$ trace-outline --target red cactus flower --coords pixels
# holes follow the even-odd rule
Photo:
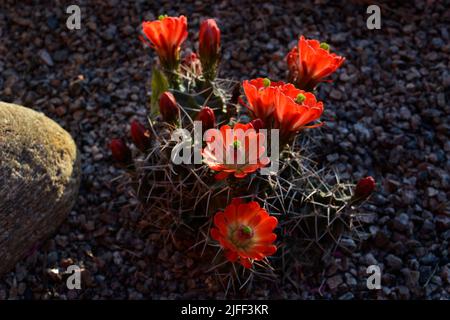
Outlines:
[[[188,34],[187,29],[187,20],[185,16],[173,17],[161,16],[159,20],[151,21],[146,21],[142,23],[142,31],[145,36],[142,40],[151,47],[155,49],[159,57],[161,63],[163,67],[169,70],[173,70],[178,66],[180,58],[180,51],[181,45],[186,39]]]
[[[258,118],[262,120],[265,128],[276,128],[280,129],[280,138],[284,143],[294,134],[303,128],[314,127],[319,125],[306,126],[307,124],[319,118],[323,111],[323,103],[317,101],[313,94],[296,88],[291,84],[287,84],[283,82],[272,82],[268,79],[258,78],[249,81],[247,80],[243,82],[243,88],[249,103],[247,106],[254,118]]]
[[[201,121],[202,123],[202,127],[203,131],[210,129],[215,127],[215,115],[213,110],[207,106],[204,106],[200,111],[197,116],[196,120]]]
[[[241,199],[233,199],[223,212],[218,212],[214,217],[214,226],[211,230],[211,235],[213,239],[217,240],[224,249],[227,259],[232,262],[239,261],[244,267],[250,268],[254,260],[258,261],[263,259],[267,256],[273,255],[278,248],[272,243],[276,240],[276,234],[272,232],[276,227],[278,223],[277,219],[271,215],[256,202],[243,203]]]
[[[269,162],[269,158],[264,156],[265,150],[264,144],[265,136],[261,133],[257,133],[251,124],[246,124],[236,123],[233,129],[228,125],[221,126],[220,131],[211,132],[209,131],[206,133],[212,133],[206,138],[207,146],[202,150],[203,160],[212,170],[220,172],[215,177],[219,180],[227,178],[231,173],[237,178],[243,178],[249,174],[254,172],[260,168],[266,166]],[[216,133],[216,135],[211,134]]]
[[[323,125],[323,123],[312,125],[307,125],[310,123],[318,119],[323,112],[323,103],[316,100],[315,96],[311,93],[300,90],[296,91],[293,90],[287,93],[280,92],[277,97],[276,107],[274,115],[276,124],[275,127],[280,129],[280,139],[282,143],[287,142],[300,130],[306,128],[311,128]],[[298,95],[295,97],[291,96],[294,94]]]
[[[289,81],[295,84],[299,88],[308,91],[312,91],[318,83],[324,81],[324,79],[336,71],[342,64],[345,60],[345,58],[329,52],[329,46],[325,43],[320,43],[316,40],[308,40],[301,36],[298,41],[298,45],[289,52],[287,56],[287,61],[289,72]]]
[[[131,163],[132,159],[132,154],[130,149],[123,140],[124,139],[112,139],[109,146],[112,153],[112,156],[116,162],[126,165]]]
[[[151,146],[151,144],[150,131],[145,128],[139,121],[135,120],[131,123],[131,129],[130,129],[132,141],[139,150],[143,152],[147,151]]]
[[[272,127],[272,117],[276,104],[277,95],[279,87],[290,86],[295,89],[293,85],[287,85],[282,82],[272,82],[266,78],[257,78],[250,80],[245,80],[243,83],[243,88],[249,104],[246,106],[251,112],[254,118],[260,118],[264,123],[266,128]]]
[[[220,53],[220,40],[221,34],[216,22],[214,19],[207,19],[201,23],[199,35],[199,52],[200,58],[205,75],[206,78],[215,76],[216,67],[219,59]]]
[[[161,114],[164,121],[169,122],[173,122],[178,118],[179,112],[179,108],[177,104],[177,102],[174,96],[171,92],[167,91],[163,93],[162,93],[159,99],[159,103],[160,113]]]
[[[374,190],[376,186],[376,184],[375,179],[371,176],[369,176],[364,178],[360,179],[355,188],[354,195],[355,198],[360,199],[364,199],[370,196]]]

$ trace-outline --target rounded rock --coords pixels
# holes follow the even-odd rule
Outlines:
[[[0,102],[0,253],[0,274],[8,271],[27,253],[31,251],[40,242],[52,234],[68,215],[76,200],[80,183],[81,170],[80,159],[75,143],[70,135],[56,123],[42,114],[27,108],[18,105]]]

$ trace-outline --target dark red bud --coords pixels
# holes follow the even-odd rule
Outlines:
[[[196,120],[201,121],[202,123],[202,127],[203,131],[210,129],[215,127],[215,115],[213,110],[207,106],[204,106],[200,111],[197,116]]]
[[[112,139],[109,146],[112,153],[112,156],[116,162],[123,164],[127,164],[131,163],[132,159],[132,155],[130,149],[122,139]]]
[[[172,122],[176,120],[178,116],[179,110],[176,99],[172,93],[168,91],[162,93],[159,99],[159,102],[160,112],[164,121],[168,122]]]
[[[199,54],[202,67],[203,75],[207,80],[211,80],[215,78],[217,70],[217,65],[219,61],[220,53],[220,30],[217,25],[214,19],[208,19],[203,21],[200,27],[199,38]]]
[[[131,124],[131,137],[133,142],[138,149],[143,152],[147,151],[151,146],[151,142],[150,133],[141,123],[136,120],[134,120]]]
[[[375,179],[370,176],[360,179],[355,189],[355,197],[358,198],[365,198],[369,197],[374,190],[376,185]]]
[[[220,36],[221,38],[220,30],[217,25],[214,19],[207,19],[202,22],[200,27],[199,38],[199,52],[201,60],[205,59],[214,59],[218,57],[220,48]]]
[[[250,122],[257,133],[258,131],[259,133],[259,130],[264,128],[264,123],[261,119],[257,118],[258,119],[255,119]]]

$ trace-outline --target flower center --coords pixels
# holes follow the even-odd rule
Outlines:
[[[266,78],[265,79],[264,77],[263,82],[264,87],[268,87],[272,84],[271,83],[270,79]]]
[[[236,150],[240,148],[241,146],[241,141],[237,140],[235,140],[232,145],[234,146],[232,147]]]
[[[158,20],[162,20],[167,17],[169,16],[166,14],[164,15],[160,15],[158,16]]]
[[[300,93],[299,93],[296,98],[296,102],[298,103],[302,103],[306,100],[306,96],[304,94]]]
[[[237,234],[239,239],[242,240],[246,240],[250,239],[254,236],[254,232],[252,228],[248,226],[244,225],[241,225],[238,230],[238,232]]]
[[[330,47],[327,43],[323,42],[320,44],[320,48],[324,49],[325,50],[329,51]]]

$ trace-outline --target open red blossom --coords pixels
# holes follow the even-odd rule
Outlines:
[[[323,103],[316,100],[314,94],[300,90],[297,92],[292,91],[292,93],[297,94],[296,98],[292,96],[291,92],[285,94],[285,93],[280,92],[277,97],[276,107],[274,115],[275,119],[275,127],[280,129],[280,138],[281,142],[288,142],[300,129],[317,127],[323,124],[321,123],[310,125],[308,124],[318,119],[323,112]]]
[[[243,83],[243,88],[249,104],[247,106],[255,119],[258,118],[264,122],[266,128],[270,128],[272,125],[272,118],[276,105],[277,96],[280,87],[286,90],[296,90],[292,84],[286,84],[283,82],[273,82],[266,78],[257,78],[250,80],[245,80]]]
[[[142,40],[151,47],[155,49],[163,66],[169,70],[173,70],[178,66],[180,58],[180,51],[181,45],[186,39],[188,34],[187,29],[187,20],[185,16],[173,17],[162,16],[161,19],[153,21],[146,21],[142,23],[142,30],[146,38]]]
[[[283,142],[287,142],[292,135],[304,128],[314,127],[321,124],[307,126],[309,123],[318,119],[323,112],[323,103],[316,100],[315,95],[296,88],[292,84],[281,82],[274,82],[267,79],[258,78],[249,81],[247,80],[243,82],[243,86],[248,102],[247,106],[254,118],[263,120],[265,128],[278,128],[280,131],[280,138]]]
[[[268,157],[264,156],[265,150],[264,144],[265,140],[265,136],[261,133],[257,133],[251,124],[236,123],[232,129],[229,125],[223,125],[219,131],[207,132],[207,146],[202,150],[203,160],[212,170],[220,172],[215,177],[219,180],[227,178],[231,173],[237,178],[243,178],[249,174],[267,165],[270,161]]]
[[[318,83],[324,81],[324,79],[336,71],[342,64],[345,60],[345,58],[329,52],[329,48],[327,44],[314,40],[308,40],[301,36],[298,41],[298,45],[289,52],[287,56],[287,61],[289,72],[289,81],[295,84],[299,88],[308,91],[312,91]]]
[[[228,260],[232,262],[239,261],[245,268],[251,268],[253,261],[261,260],[268,256],[273,255],[278,248],[273,244],[277,237],[273,231],[276,227],[278,223],[277,219],[271,215],[255,201],[245,203],[240,199],[233,199],[223,212],[218,212],[214,217],[214,226],[211,230],[211,234],[212,238],[218,241],[225,251],[225,255]]]

